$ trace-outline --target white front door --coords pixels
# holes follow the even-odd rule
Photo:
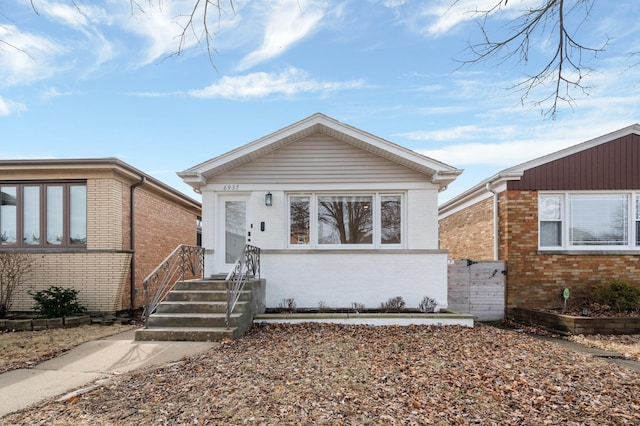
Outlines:
[[[218,219],[220,239],[216,253],[219,253],[217,265],[223,265],[225,273],[229,272],[234,263],[240,256],[245,245],[251,242],[249,226],[249,197],[241,195],[224,195],[219,198],[219,204]]]

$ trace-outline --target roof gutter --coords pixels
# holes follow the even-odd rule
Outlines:
[[[132,315],[135,308],[135,302],[136,264],[135,260],[136,256],[135,223],[135,189],[146,182],[146,176],[141,176],[140,181],[137,182],[131,185],[130,190],[130,248],[131,252],[130,269],[130,311]]]
[[[486,182],[485,189],[493,194],[493,260],[497,261],[499,258],[498,247],[499,249],[499,225],[498,204],[499,204],[497,191],[493,190],[491,187],[491,182]]]

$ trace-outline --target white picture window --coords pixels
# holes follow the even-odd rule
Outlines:
[[[630,207],[631,194],[615,193],[558,193],[554,194],[540,194],[538,206],[539,228],[539,244],[541,248],[592,249],[614,249],[635,248],[640,242],[640,214],[638,210],[640,204],[637,200],[633,208],[633,216]],[[635,240],[630,237],[632,232],[636,233]]]
[[[403,241],[403,194],[385,194],[373,193],[371,194],[314,194],[289,196],[289,246],[307,246],[323,248],[342,247],[371,247],[395,245],[400,246]]]

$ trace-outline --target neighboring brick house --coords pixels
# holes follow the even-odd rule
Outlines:
[[[142,281],[179,244],[196,245],[201,204],[154,178],[115,158],[47,160],[0,160],[0,190],[2,197],[0,208],[0,250],[17,250],[33,254],[33,271],[25,284],[14,295],[11,311],[30,311],[33,307],[32,293],[52,286],[79,289],[79,301],[91,312],[112,313],[125,310],[136,310],[143,306]]]
[[[592,287],[603,284],[607,279],[617,278],[640,284],[640,125],[637,124],[502,171],[439,206],[440,247],[448,250],[451,259],[504,260],[507,266],[506,303],[507,316],[512,308],[560,307],[563,302],[562,291],[568,287],[572,293],[570,302],[579,303]]]

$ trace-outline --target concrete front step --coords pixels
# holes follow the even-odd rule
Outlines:
[[[226,281],[222,280],[190,280],[186,281],[180,281],[175,284],[174,290],[210,290],[227,291],[227,285]]]
[[[220,290],[202,291],[204,290],[175,290],[175,289],[167,294],[166,299],[168,301],[209,301],[216,302],[214,301],[226,302],[227,298],[227,292]],[[248,301],[251,297],[251,291],[241,291],[239,299],[241,301]]]
[[[226,315],[218,313],[214,314],[197,314],[175,313],[155,313],[149,317],[147,324],[147,328],[182,327],[226,327]],[[243,313],[233,313],[230,317],[230,326],[237,326],[238,321],[242,317]]]
[[[225,327],[169,327],[165,328],[141,329],[135,331],[135,341],[217,341],[225,339],[233,339],[239,336],[240,333],[236,327],[227,328]]]
[[[145,329],[137,330],[135,340],[213,341],[228,338],[237,338],[251,328],[253,317],[256,313],[264,312],[265,289],[266,279],[252,279],[247,282],[231,317],[229,327],[225,323],[227,295],[227,283],[223,280],[193,280],[177,282],[175,286],[167,295],[164,301],[159,304],[154,313],[149,316]]]
[[[166,301],[160,303],[156,309],[156,313],[180,313],[189,314],[212,313],[226,313],[227,303],[219,301],[211,302],[178,301]],[[249,304],[246,302],[237,302],[234,312],[243,313],[249,308]]]
[[[211,279],[207,280],[194,280],[180,281],[175,284],[174,290],[211,290],[226,291],[229,285],[224,279],[218,280]],[[259,280],[254,279],[250,279],[245,283],[244,288],[246,290],[252,290],[254,286],[259,285]]]

